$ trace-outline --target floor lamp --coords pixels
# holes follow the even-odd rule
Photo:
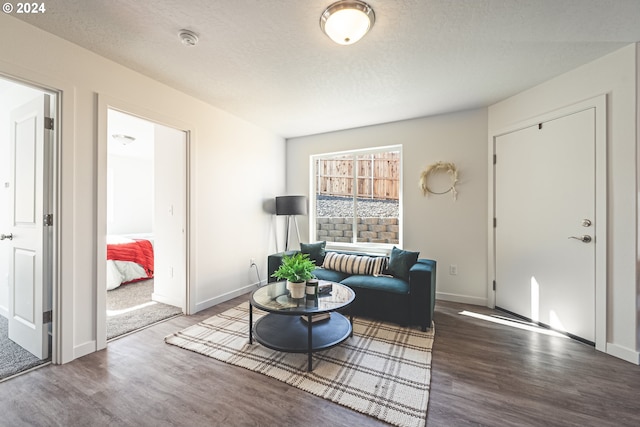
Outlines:
[[[278,196],[276,199],[276,215],[286,215],[286,236],[285,251],[288,251],[289,247],[289,242],[290,220],[292,216],[294,222],[297,234],[298,242],[300,242],[300,237],[299,230],[296,218],[296,215],[307,215],[308,211],[307,204],[307,200],[306,196]]]

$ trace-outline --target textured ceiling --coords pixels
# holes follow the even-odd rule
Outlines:
[[[47,0],[45,15],[12,15],[176,88],[285,137],[299,136],[487,106],[640,39],[640,0],[369,0],[377,19],[372,31],[359,42],[348,47],[335,44],[319,30],[320,13],[334,0],[160,0],[148,1],[116,0]],[[181,44],[176,33],[182,28],[193,30],[201,36],[198,45],[190,48]]]

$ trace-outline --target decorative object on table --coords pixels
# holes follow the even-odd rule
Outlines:
[[[312,372],[307,371],[307,355],[303,353],[283,353],[258,344],[248,344],[248,321],[249,303],[245,303],[166,337],[164,342],[237,366],[274,378],[302,390],[396,426],[425,427],[429,400],[431,369],[431,357],[435,331],[434,324],[427,332],[361,317],[353,318],[353,338],[348,340],[348,345],[339,345],[328,350],[315,353],[316,365]],[[254,318],[265,316],[264,312],[254,309]],[[328,320],[323,320],[317,325],[322,325]]]
[[[332,282],[327,282],[329,283],[323,283],[318,285],[318,295],[327,295],[331,294],[333,287]]]
[[[313,277],[312,272],[315,268],[315,263],[309,259],[308,254],[297,253],[290,256],[284,256],[281,264],[277,270],[271,275],[281,280],[287,280],[287,288],[290,292],[291,298],[297,299],[304,298],[306,289],[306,281]]]
[[[439,161],[430,165],[421,172],[419,184],[424,196],[427,196],[428,194],[441,195],[451,192],[454,200],[457,200],[457,196],[456,185],[458,181],[458,173],[456,165],[451,162],[443,162]],[[443,172],[450,175],[451,183],[450,187],[443,191],[434,191],[429,185],[429,178],[436,174]]]
[[[318,296],[318,289],[319,281],[317,278],[313,277],[312,278],[306,281],[306,298],[309,299],[316,299]]]
[[[292,196],[280,196],[276,197],[276,215],[283,216],[287,216],[286,221],[286,232],[285,251],[289,251],[289,243],[290,221],[291,217],[293,217],[293,221],[295,225],[298,241],[300,243],[300,235],[296,217],[296,215],[307,215],[308,211],[306,196],[296,195]]]

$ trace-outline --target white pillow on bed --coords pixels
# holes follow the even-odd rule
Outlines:
[[[135,240],[121,236],[117,235],[107,235],[106,238],[106,243],[109,244],[119,244],[130,243],[135,242]]]

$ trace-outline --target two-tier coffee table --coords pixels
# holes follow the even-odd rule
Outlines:
[[[308,370],[312,371],[312,353],[333,347],[341,343],[352,335],[352,316],[348,319],[336,311],[350,305],[355,300],[355,294],[349,287],[336,283],[331,283],[333,289],[329,295],[320,295],[315,299],[291,299],[286,288],[286,282],[275,282],[264,286],[253,292],[250,299],[249,324],[249,342],[253,344],[253,338],[264,346],[278,351],[308,354]],[[268,313],[253,323],[253,306]],[[311,316],[324,314],[330,312],[330,318],[313,322]],[[330,282],[320,281],[321,285]]]

